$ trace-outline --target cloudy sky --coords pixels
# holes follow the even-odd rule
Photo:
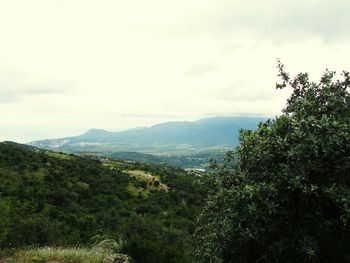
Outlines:
[[[13,140],[19,142],[81,134],[90,128],[117,130],[138,126],[146,126],[165,121],[192,120],[203,117],[222,115],[252,115],[277,116],[284,105],[288,92],[274,90],[277,79],[276,59],[280,58],[292,75],[306,70],[316,82],[325,68],[341,71],[350,69],[350,2],[346,0],[264,0],[175,0],[130,0],[126,1],[108,0],[0,0],[0,140]]]

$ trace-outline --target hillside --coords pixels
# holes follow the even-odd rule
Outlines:
[[[190,262],[190,238],[194,228],[194,221],[200,209],[206,190],[199,178],[191,176],[182,170],[166,165],[159,165],[143,163],[116,161],[106,158],[100,160],[69,154],[53,152],[10,142],[2,142],[0,146],[0,233],[0,244],[2,248],[32,245],[45,246],[88,246],[102,239],[111,238],[124,240],[125,244],[123,251],[139,262]]]
[[[202,119],[192,122],[171,122],[163,123],[147,128],[132,129],[121,132],[113,132],[97,129],[92,129],[85,133],[79,136],[56,139],[31,142],[30,145],[42,148],[61,151],[78,152],[101,152],[105,153],[118,152],[137,152],[167,156],[170,155],[185,155],[197,153],[211,153],[226,150],[235,146],[238,144],[239,129],[255,129],[258,123],[266,120],[266,118],[252,117],[215,117]]]

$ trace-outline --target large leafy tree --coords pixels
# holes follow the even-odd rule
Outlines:
[[[245,130],[241,131],[240,142],[235,154],[230,153],[223,164],[215,165],[215,186],[199,218],[195,235],[197,243],[196,256],[200,262],[350,262],[350,115],[349,72],[343,72],[340,80],[334,80],[335,72],[326,70],[318,84],[310,81],[307,73],[301,73],[292,79],[279,61],[278,66],[281,83],[275,85],[279,89],[292,87],[292,93],[281,116],[260,124],[255,131]]]

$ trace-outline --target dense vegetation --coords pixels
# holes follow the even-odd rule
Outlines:
[[[301,73],[292,80],[279,63],[279,71],[283,84],[277,84],[277,88],[291,87],[293,92],[282,115],[273,120],[263,123],[254,131],[242,131],[235,159],[233,154],[229,155],[225,163],[221,165],[216,165],[216,180],[207,204],[199,219],[196,234],[198,244],[196,253],[197,259],[202,262],[350,262],[350,96],[350,74],[344,71],[342,80],[333,80],[335,72],[326,71],[318,84],[310,81],[307,73]]]
[[[190,262],[191,258],[189,250],[190,238],[195,226],[194,221],[199,211],[205,189],[199,181],[198,177],[190,176],[182,170],[163,165],[146,164],[115,161],[107,159],[101,160],[67,154],[51,152],[9,142],[2,142],[0,148],[0,247],[18,247],[30,245],[44,246],[49,245],[60,246],[91,245],[105,238],[123,239],[124,245],[123,252],[128,254],[138,262]],[[134,170],[142,171],[157,180],[148,181],[136,176],[132,176],[126,172]]]

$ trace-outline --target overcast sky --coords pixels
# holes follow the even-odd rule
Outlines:
[[[24,142],[39,139],[61,137],[80,134],[91,128],[118,130],[138,126],[146,126],[164,121],[191,120],[209,116],[234,115],[255,115],[274,116],[279,115],[289,91],[274,90],[277,81],[276,58],[280,58],[292,75],[305,71],[310,72],[311,78],[317,81],[326,67],[335,71],[350,70],[350,0],[286,0],[252,1],[224,0],[130,0],[126,1],[108,0],[0,0],[0,140],[9,140]]]

